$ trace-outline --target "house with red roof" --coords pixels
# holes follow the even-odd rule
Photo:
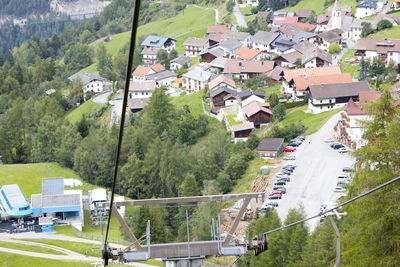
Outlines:
[[[132,74],[132,80],[136,81],[145,80],[147,75],[149,75],[165,71],[165,67],[163,65],[159,64],[155,64],[151,66],[144,66],[140,65],[136,68]]]
[[[340,115],[340,119],[334,128],[336,138],[342,143],[346,144],[353,149],[357,149],[361,147],[366,145],[368,143],[362,138],[365,128],[362,123],[370,119],[370,116],[364,111],[362,107],[354,102],[352,98],[350,98]]]

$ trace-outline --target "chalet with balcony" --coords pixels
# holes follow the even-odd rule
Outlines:
[[[184,41],[183,45],[185,48],[185,56],[197,56],[201,54],[206,51],[209,45],[209,43],[208,39],[204,38],[190,37]]]
[[[340,45],[343,37],[343,31],[339,29],[333,29],[319,34],[313,38],[313,42],[318,48],[327,52],[330,45],[336,43],[334,44]]]
[[[394,61],[396,64],[400,64],[400,39],[392,39],[386,38],[384,39],[361,39],[357,41],[354,47],[355,51],[355,55],[358,60],[361,60],[361,58],[372,60],[373,58],[378,57],[386,64],[389,64],[390,61]]]
[[[342,107],[352,98],[354,102],[359,100],[359,93],[363,91],[371,91],[371,90],[367,81],[358,81],[360,82],[342,83],[331,84],[313,85],[309,86],[308,89],[310,97],[309,98],[308,109],[313,113],[319,113],[325,111],[331,110],[337,108]]]
[[[149,35],[141,44],[142,47],[145,48],[156,48],[166,50],[167,52],[171,52],[174,48],[175,49],[176,40],[168,37],[163,36]]]
[[[158,48],[143,48],[141,52],[142,62],[142,63],[144,66],[148,66],[156,64],[157,60],[157,56],[158,52],[162,49]]]

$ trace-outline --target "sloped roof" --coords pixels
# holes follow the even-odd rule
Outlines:
[[[342,39],[342,37],[343,31],[339,29],[334,29],[318,34],[317,36],[324,40],[325,40],[330,43],[338,41]]]
[[[80,79],[83,85],[84,85],[90,82],[95,80],[104,81],[105,79],[95,74],[83,72],[78,72],[72,75],[68,78],[71,82],[72,81],[76,79]]]
[[[242,44],[239,40],[235,39],[227,39],[219,44],[219,47],[225,48],[227,50],[231,52],[232,52],[242,46]]]
[[[280,25],[278,24],[293,23],[298,22],[298,17],[292,16],[294,17],[283,16],[285,17],[275,16],[273,19],[273,24]]]
[[[208,43],[208,39],[204,38],[190,37],[186,39],[183,44],[185,46],[198,46],[202,47],[206,45]]]
[[[147,46],[151,47],[160,48],[169,40],[175,40],[168,37],[163,36],[149,35],[141,44],[141,46]]]
[[[327,15],[323,14],[324,15],[319,15],[317,18],[317,23],[319,24],[323,23],[327,23],[329,21],[330,17],[331,16]]]
[[[311,85],[329,84],[336,83],[347,83],[352,82],[352,78],[350,73],[341,73],[339,74],[332,74],[316,76],[311,76],[309,77],[304,75],[295,77],[294,76],[293,80],[296,86],[296,90],[301,90],[299,91],[305,90]]]
[[[241,47],[235,51],[235,54],[239,57],[237,58],[249,60],[252,59],[262,52],[262,51],[257,49],[246,47],[248,46],[243,46]]]
[[[250,117],[254,115],[259,112],[263,112],[272,115],[272,111],[268,108],[268,104],[266,103],[260,103],[257,101],[252,101],[252,102],[243,107],[242,108],[243,112],[245,113],[247,117]]]
[[[293,24],[299,27],[304,30],[310,31],[314,31],[316,29],[317,25],[313,24],[298,22],[294,22],[290,24]]]
[[[150,98],[131,98],[133,99],[128,99],[128,103],[129,109],[142,109],[149,104],[150,100]]]
[[[155,48],[153,47],[149,48],[145,47],[141,52],[141,55],[157,55],[158,53],[161,49],[159,48]]]
[[[188,72],[182,75],[182,76],[199,81],[205,82],[209,80],[212,75],[210,72],[204,71],[202,69],[198,68],[194,68]]]
[[[153,80],[143,80],[141,81],[131,81],[129,85],[129,91],[152,91],[155,89],[156,85],[155,81]]]
[[[400,40],[398,39],[392,39],[386,38],[384,39],[359,39],[354,46],[353,49],[359,50],[363,50],[376,51],[379,53],[396,52],[400,52]]]
[[[290,23],[282,25],[279,29],[279,31],[288,36],[292,36],[302,31],[302,28],[295,24]]]
[[[311,68],[291,69],[285,69],[284,72],[284,76],[287,81],[291,81],[294,77],[301,76],[303,75],[308,77],[316,75],[338,74],[342,73],[339,66],[335,65],[336,66],[321,67],[315,68]]]
[[[256,147],[256,151],[277,151],[280,149],[284,142],[284,138],[265,138],[261,140],[257,148]]]
[[[364,0],[360,2],[356,5],[356,8],[367,8],[376,9],[377,7],[377,1],[365,0]]]
[[[363,104],[368,103],[374,102],[380,97],[381,93],[380,91],[363,91],[359,93],[359,102]]]
[[[240,32],[232,31],[228,31],[224,33],[223,34],[223,38],[224,40],[231,39],[235,39],[241,41],[245,40],[246,38],[250,37],[250,34],[247,32]]]
[[[238,97],[239,96],[241,100],[243,100],[253,95],[255,95],[259,97],[264,99],[264,94],[261,92],[255,91],[251,89],[247,90],[246,90],[238,93]]]
[[[162,80],[168,78],[176,78],[177,76],[174,72],[167,70],[162,70],[164,71],[157,72],[153,74],[146,75],[146,79],[148,80],[152,80],[157,81]]]
[[[300,18],[307,18],[312,14],[312,10],[302,9],[297,11],[296,12],[296,16],[298,16]]]
[[[207,28],[207,34],[214,33],[223,33],[228,31],[229,30],[227,26],[228,25],[209,25]]]
[[[237,95],[237,91],[231,89],[225,86],[220,86],[218,87],[213,90],[211,90],[210,95],[211,99],[212,98],[222,93],[222,92],[226,92],[233,96]]]
[[[255,129],[254,124],[253,122],[248,122],[250,123],[245,123],[237,125],[235,125],[231,126],[232,133],[233,132],[234,132],[246,130]]]
[[[270,45],[279,35],[279,34],[275,32],[257,31],[254,36],[251,37],[251,42],[253,42],[266,45]]]
[[[366,115],[366,113],[355,103],[354,102],[352,98],[350,98],[348,102],[344,108],[344,111],[348,114],[346,115],[355,116]]]
[[[280,66],[277,66],[269,73],[268,74],[273,80],[280,81],[282,77],[282,73],[286,69]]]
[[[132,76],[141,77],[147,76],[151,69],[157,73],[165,70],[165,68],[163,65],[159,64],[157,64],[147,67],[140,65],[136,68],[132,74]]]
[[[236,86],[235,82],[231,79],[230,79],[224,75],[218,75],[217,77],[213,79],[208,83],[208,87],[211,89],[217,86],[222,83],[225,83],[235,88],[236,88]]]
[[[149,67],[156,72],[160,72],[166,70],[164,66],[160,64],[155,64]]]
[[[171,59],[171,63],[176,63],[182,65],[189,64],[187,63],[191,62],[191,58],[189,57],[183,56],[181,56],[176,58],[172,60]]]
[[[227,73],[235,74],[242,73],[266,73],[270,71],[274,68],[275,64],[275,62],[274,61],[270,61],[242,60],[227,60],[225,66],[224,71],[222,72]]]
[[[64,179],[62,178],[45,178],[47,179],[42,179],[42,194],[45,195],[53,195],[64,194]]]
[[[367,81],[358,81],[360,82],[343,83],[316,85],[310,85],[310,90],[312,98],[317,99],[323,99],[341,97],[345,97],[358,96],[359,92],[364,91],[371,91],[371,90]]]

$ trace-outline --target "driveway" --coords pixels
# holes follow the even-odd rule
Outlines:
[[[247,24],[244,17],[241,12],[239,8],[239,6],[237,2],[236,3],[236,4],[233,9],[233,13],[236,18],[238,26],[247,28]]]
[[[104,104],[108,103],[108,98],[111,93],[111,91],[107,92],[101,94],[97,96],[92,99],[93,102],[98,103]]]
[[[347,153],[341,154],[336,150],[331,149],[329,144],[324,142],[325,138],[332,137],[333,128],[340,115],[336,114],[323,125],[319,131],[311,135],[306,137],[306,139],[296,152],[289,154],[297,156],[295,161],[287,161],[287,163],[296,163],[297,167],[291,176],[291,181],[286,186],[287,192],[279,202],[278,213],[282,221],[285,219],[290,208],[296,208],[303,205],[305,213],[307,217],[319,213],[321,204],[327,204],[337,200],[340,195],[334,192],[337,182],[337,176],[342,172],[342,168],[346,166],[350,166],[356,161]],[[318,223],[318,219],[309,221],[309,226],[313,229]]]

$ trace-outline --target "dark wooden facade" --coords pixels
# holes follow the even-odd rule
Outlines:
[[[234,133],[234,137],[237,138],[248,138],[251,133],[254,130],[252,129],[245,129],[247,130],[235,131]]]
[[[208,63],[212,62],[215,58],[216,60],[216,56],[211,54],[212,53],[205,53],[201,55],[201,62],[206,62]]]
[[[229,93],[225,91],[224,91],[219,94],[213,97],[212,98],[213,106],[218,107],[223,107],[225,106],[225,102],[224,97],[228,95],[229,95]]]
[[[272,115],[268,113],[263,111],[260,111],[250,117],[249,120],[250,121],[254,123],[255,127],[259,128],[260,124],[269,123],[272,119]]]

